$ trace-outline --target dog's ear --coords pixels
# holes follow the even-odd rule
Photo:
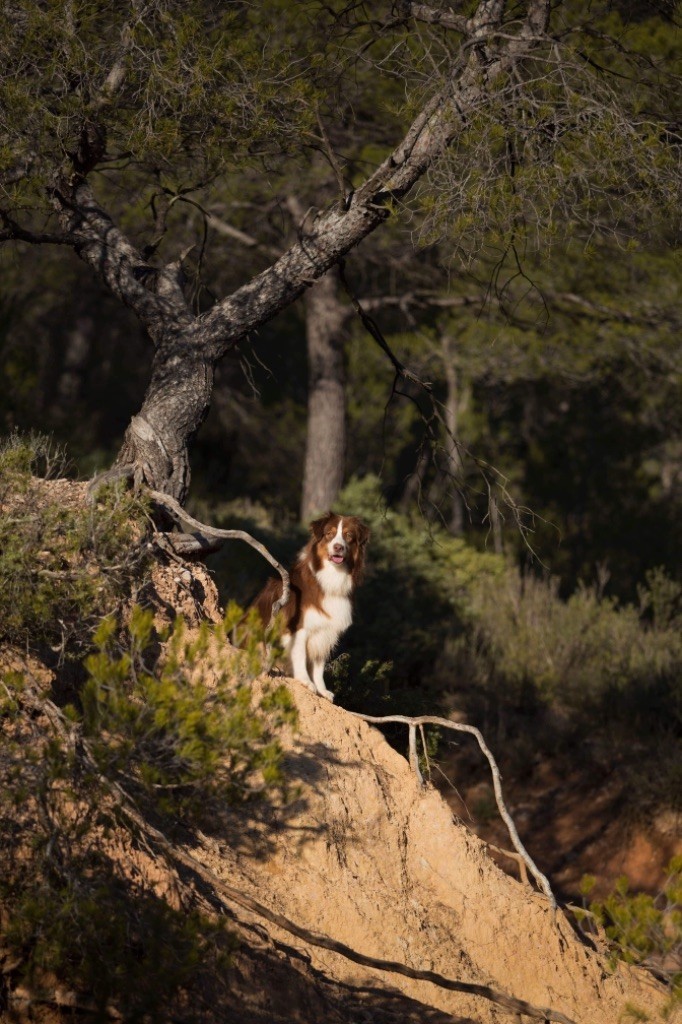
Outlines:
[[[329,511],[321,517],[310,522],[309,526],[311,534],[316,541],[320,541],[323,537],[325,528],[329,520],[334,515],[333,511]]]
[[[360,521],[358,521],[358,539],[360,546],[364,549],[370,539],[371,533],[370,529],[366,525]]]

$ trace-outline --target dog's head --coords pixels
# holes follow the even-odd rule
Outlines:
[[[354,584],[360,582],[364,561],[365,549],[370,536],[369,528],[356,516],[341,516],[331,511],[309,524],[313,541],[314,560],[316,571],[327,563],[338,566],[339,570],[349,573],[353,576]]]

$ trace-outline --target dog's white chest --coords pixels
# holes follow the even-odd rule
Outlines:
[[[352,624],[352,606],[349,597],[337,595],[326,595],[322,602],[322,608],[310,607],[306,609],[303,619],[303,626],[308,636],[307,648],[309,657],[314,660],[326,660],[342,633]]]

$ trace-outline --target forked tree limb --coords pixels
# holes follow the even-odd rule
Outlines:
[[[495,759],[487,745],[480,730],[473,726],[434,716],[421,716],[411,717],[398,715],[382,716],[371,716],[356,712],[347,712],[371,724],[383,724],[398,723],[407,725],[409,730],[409,760],[420,783],[424,782],[419,768],[416,749],[416,728],[428,724],[467,733],[475,737],[481,750],[487,759],[490,767],[497,806],[500,814],[507,827],[511,839],[515,849],[548,899],[553,910],[557,910],[557,903],[547,878],[537,867],[525,848],[519,836],[514,822],[505,804],[502,792],[500,772]]]

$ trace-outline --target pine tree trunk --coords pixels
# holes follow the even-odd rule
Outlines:
[[[165,492],[183,504],[189,488],[190,474],[188,447],[208,412],[214,377],[214,362],[205,356],[198,347],[172,343],[172,339],[157,347],[152,369],[152,376],[141,411],[132,418],[116,461],[117,466],[132,466],[149,487]]]
[[[346,445],[345,374],[343,346],[343,327],[346,317],[346,309],[339,299],[337,281],[333,273],[328,273],[305,293],[306,329],[308,361],[308,413],[301,518],[305,521],[333,506],[343,483]]]
[[[448,433],[445,442],[448,465],[448,477],[447,488],[451,501],[449,524],[450,532],[458,537],[464,532],[465,518],[465,504],[461,489],[463,482],[462,476],[463,462],[458,443],[460,427],[460,418],[468,403],[468,394],[462,387],[460,376],[454,357],[454,346],[451,338],[445,335],[442,339],[442,352],[446,385],[445,419]]]

